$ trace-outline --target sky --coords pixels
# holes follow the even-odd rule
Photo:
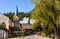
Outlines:
[[[0,0],[0,13],[4,13],[11,12],[15,12],[16,10],[16,6],[18,6],[19,13],[20,12],[27,12],[31,11],[34,7],[34,4],[30,1],[32,0]]]

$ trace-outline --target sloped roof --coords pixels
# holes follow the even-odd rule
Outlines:
[[[22,24],[23,29],[32,29],[32,24]]]
[[[0,14],[0,24],[3,22],[8,22],[9,18],[6,16],[2,14]]]
[[[9,29],[10,24],[12,27],[13,22],[6,16],[2,14],[0,14],[0,25],[4,22],[6,24],[6,28]]]

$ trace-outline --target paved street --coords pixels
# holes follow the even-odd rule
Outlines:
[[[29,35],[31,36],[27,36],[22,38],[16,37],[18,38],[9,38],[12,39],[52,39],[48,37],[44,37],[36,35]]]

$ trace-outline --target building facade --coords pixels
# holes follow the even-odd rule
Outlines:
[[[14,17],[13,16],[14,27],[18,27],[20,30],[21,28],[19,21],[18,11],[18,7],[16,7],[16,11]]]

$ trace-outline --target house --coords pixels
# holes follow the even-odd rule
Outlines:
[[[19,21],[22,27],[22,30],[26,30],[27,31],[27,35],[33,34],[34,31],[32,29],[32,25],[35,21],[33,19],[29,19],[29,17],[23,17],[25,18],[20,18],[20,20]]]
[[[35,21],[33,19],[29,19],[29,17],[23,17],[25,18],[20,18],[19,23],[21,24],[22,28],[22,30],[27,30],[28,32],[32,31],[32,25]]]
[[[14,27],[14,23],[8,17],[2,14],[0,14],[0,25],[4,23],[4,25],[3,25],[3,29],[0,28],[0,32],[5,34],[3,34],[4,37],[6,34],[8,34],[8,37],[11,34],[11,32],[14,32],[10,30],[10,27]],[[2,32],[2,31],[4,31]],[[1,26],[0,27],[1,27]],[[0,37],[1,37],[1,36]]]
[[[19,21],[18,11],[18,7],[16,7],[16,11],[14,17],[13,16],[14,27],[18,27],[17,28],[21,29],[21,27]]]
[[[8,29],[9,31],[9,26],[12,26],[13,28],[14,24],[7,16],[6,16],[2,14],[0,14],[0,24],[4,23],[3,22],[7,25],[5,26],[7,30]]]
[[[23,31],[25,29],[32,29],[32,24],[27,24],[26,23],[22,24]]]
[[[25,18],[20,18],[19,22],[22,24],[30,24],[28,23],[33,24],[35,22],[34,19],[30,19],[29,21],[29,17],[23,17]]]
[[[19,21],[22,27],[22,30],[27,30],[29,32],[27,33],[32,33],[33,32],[32,29],[32,24],[35,22],[34,19],[29,19],[29,17],[26,18],[25,16],[23,19],[22,17],[20,21]]]

